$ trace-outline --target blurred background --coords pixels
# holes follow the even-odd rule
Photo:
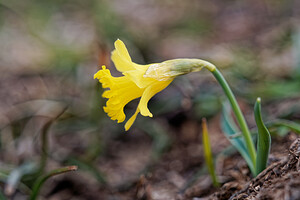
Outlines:
[[[142,64],[160,62],[175,58],[199,58],[207,60],[219,67],[234,91],[251,128],[255,126],[252,108],[257,96],[262,97],[265,121],[279,118],[300,121],[300,1],[290,0],[197,1],[161,0],[91,0],[87,1],[75,0],[5,0],[0,3],[0,195],[2,199],[27,199],[36,180],[52,170],[65,166],[75,165],[79,167],[78,171],[52,177],[43,184],[39,193],[40,199],[171,199],[186,188],[201,174],[207,178],[203,170],[203,157],[201,139],[201,118],[207,118],[214,154],[220,153],[229,145],[220,128],[220,115],[224,96],[221,89],[212,76],[207,70],[177,78],[169,87],[154,97],[148,105],[155,117],[147,118],[139,116],[136,122],[127,134],[124,130],[124,125],[111,121],[102,108],[106,100],[101,98],[102,90],[101,85],[92,76],[105,64],[115,76],[120,76],[110,60],[110,52],[114,49],[113,43],[118,38],[124,41],[134,62]],[[125,113],[130,116],[135,110],[138,101],[134,101],[126,107]],[[288,131],[283,128],[277,131],[284,134]]]

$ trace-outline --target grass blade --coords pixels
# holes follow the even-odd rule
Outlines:
[[[37,197],[41,187],[47,179],[48,179],[53,176],[68,172],[77,170],[77,166],[68,166],[66,167],[60,168],[52,171],[45,175],[38,178],[34,184],[32,191],[32,192],[29,199],[31,200],[35,200]]]
[[[213,158],[211,150],[211,146],[210,142],[209,135],[207,127],[206,119],[204,117],[202,120],[202,137],[204,152],[206,165],[207,167],[213,182],[213,185],[218,188],[219,184],[215,171],[214,163],[213,162]]]
[[[254,108],[255,119],[258,130],[257,150],[256,167],[256,175],[257,175],[266,168],[269,154],[270,150],[271,142],[271,138],[270,134],[268,130],[264,124],[262,120],[261,113],[261,99],[259,98],[258,97]]]
[[[264,124],[268,127],[266,128],[273,127],[283,127],[287,128],[292,131],[293,131],[298,134],[300,134],[300,124],[292,121],[281,119],[277,119],[279,120],[275,120],[271,122]]]
[[[67,160],[67,164],[70,164],[78,166],[81,170],[86,171],[92,174],[93,177],[100,183],[105,185],[106,183],[107,185],[107,181],[104,174],[91,162],[90,162],[77,158],[72,157]]]

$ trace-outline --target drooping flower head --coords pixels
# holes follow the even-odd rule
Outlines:
[[[102,96],[108,100],[103,108],[104,110],[112,120],[117,120],[118,124],[124,121],[126,117],[124,111],[125,105],[136,98],[140,98],[140,100],[134,115],[129,118],[125,125],[126,132],[131,127],[139,113],[144,116],[152,117],[153,115],[149,110],[147,105],[149,101],[153,96],[167,87],[173,80],[176,76],[188,73],[194,71],[198,71],[205,67],[212,71],[215,67],[208,62],[197,59],[176,59],[154,64],[144,65],[137,64],[132,61],[124,43],[118,39],[115,43],[115,49],[112,53],[111,59],[114,63],[117,70],[121,72],[124,75],[120,77],[113,77],[108,69],[104,66],[94,75],[94,79],[99,79],[99,82],[102,83],[102,87],[107,89]]]

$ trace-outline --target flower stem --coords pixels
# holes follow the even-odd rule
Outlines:
[[[234,95],[227,82],[221,73],[216,67],[215,69],[211,71],[214,76],[218,82],[219,82],[231,105],[234,113],[236,117],[238,123],[242,132],[244,139],[246,143],[246,146],[250,155],[251,161],[252,159],[253,166],[256,166],[256,151],[254,145],[248,126],[242,113]]]

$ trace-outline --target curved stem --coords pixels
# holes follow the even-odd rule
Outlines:
[[[253,166],[256,166],[256,151],[254,145],[248,126],[242,113],[234,95],[227,82],[223,76],[217,68],[215,68],[215,69],[211,71],[214,76],[216,79],[220,84],[224,92],[228,98],[231,105],[236,118],[241,130],[246,143],[246,146],[250,155],[251,161],[252,159]]]

